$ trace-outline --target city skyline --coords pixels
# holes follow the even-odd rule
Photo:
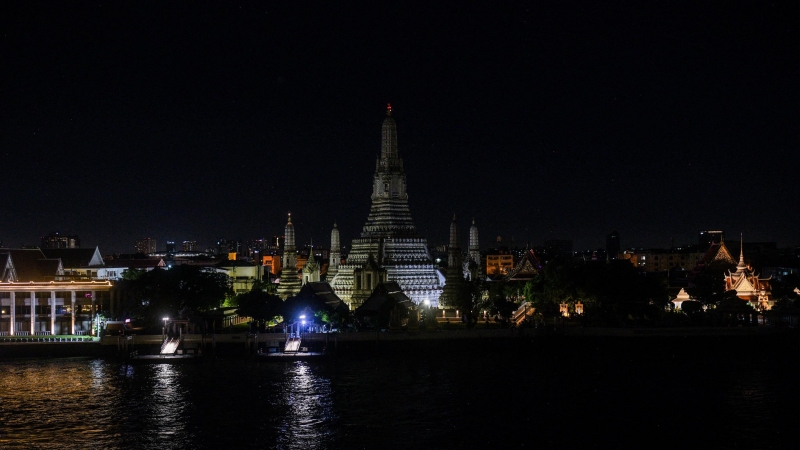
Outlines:
[[[719,229],[749,241],[776,241],[783,247],[800,245],[796,174],[798,79],[800,75],[792,22],[797,5],[780,2],[768,5],[551,5],[465,6],[457,10],[435,5],[311,6],[228,4],[209,9],[167,5],[79,5],[3,4],[4,46],[10,63],[2,76],[2,153],[12,194],[1,209],[11,219],[0,230],[4,246],[32,245],[53,231],[79,236],[84,247],[98,245],[104,253],[130,252],[137,240],[150,236],[158,242],[196,240],[203,250],[219,238],[247,240],[281,235],[288,211],[292,214],[299,246],[311,241],[327,247],[335,221],[346,244],[359,235],[370,206],[369,186],[379,148],[384,104],[394,105],[399,147],[408,178],[409,203],[418,232],[432,245],[446,243],[453,212],[459,217],[462,238],[474,217],[485,249],[500,236],[521,246],[571,238],[577,250],[603,248],[607,233],[619,231],[621,248],[695,244],[698,230]]]

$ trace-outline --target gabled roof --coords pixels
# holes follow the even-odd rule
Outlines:
[[[22,282],[35,281],[33,282],[52,281],[58,276],[63,274],[63,267],[59,259],[47,259],[40,249],[0,249],[0,253],[6,253],[9,255],[16,273],[16,279],[13,281]]]
[[[379,283],[373,290],[371,294],[357,310],[356,313],[359,315],[370,315],[373,313],[378,312],[387,301],[405,304],[406,308],[414,305],[409,297],[403,293],[398,283],[393,281]]]
[[[297,296],[300,297],[315,297],[321,299],[330,307],[334,309],[341,307],[344,304],[341,299],[334,293],[332,288],[328,282],[308,282],[300,290]]]
[[[0,253],[0,282],[7,282],[16,280],[16,272],[14,268],[13,261],[9,253]]]
[[[101,254],[98,247],[93,248],[81,248],[59,249],[40,249],[47,259],[61,259],[62,267],[68,268],[101,267],[105,265]]]
[[[713,243],[704,257],[702,261],[708,264],[715,262],[720,262],[732,265],[736,265],[736,262],[725,244],[724,240],[721,240],[720,243]]]
[[[507,274],[505,278],[506,281],[526,281],[532,279],[533,277],[541,272],[542,267],[535,255],[532,249],[526,252],[523,257],[514,269]]]
[[[314,272],[319,270],[319,265],[316,260],[315,255],[311,254],[308,259],[305,265],[304,264],[303,272],[306,273]]]
[[[743,273],[733,284],[730,289],[734,289],[738,292],[751,292],[756,290],[752,283],[748,279],[748,277]]]

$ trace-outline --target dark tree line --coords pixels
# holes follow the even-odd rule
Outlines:
[[[177,317],[181,311],[201,312],[220,307],[228,296],[232,295],[229,277],[223,273],[212,272],[196,266],[181,265],[166,269],[157,269],[150,271],[126,271],[123,279],[116,284],[121,298],[121,316],[142,320],[149,325],[156,323],[163,317]]]

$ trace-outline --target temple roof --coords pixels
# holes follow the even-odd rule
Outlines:
[[[401,289],[397,282],[390,281],[379,283],[373,290],[369,298],[357,309],[357,313],[361,315],[365,313],[371,313],[379,311],[385,302],[390,301],[396,304],[401,303],[409,307],[414,304],[411,300]]]
[[[14,269],[13,262],[9,253],[0,253],[0,282],[5,282],[14,281],[16,278],[16,273]]]
[[[526,281],[534,278],[533,277],[541,272],[542,267],[531,248],[524,255],[515,268],[508,273],[505,278],[505,281]]]
[[[334,293],[332,288],[328,282],[308,282],[302,287],[297,295],[299,297],[315,297],[325,302],[330,307],[333,309],[341,308],[346,306],[341,299]]]
[[[63,267],[59,259],[47,259],[40,249],[0,249],[0,254],[8,254],[12,262],[16,275],[16,280],[12,281],[24,282],[35,281],[33,282],[51,281],[55,280],[56,276],[63,275]],[[6,262],[2,265],[7,266],[9,258],[5,258]]]
[[[304,266],[303,271],[307,273],[319,270],[319,265],[316,260],[315,256],[313,254],[313,249],[312,249],[305,265]]]
[[[731,288],[739,292],[751,292],[756,290],[755,286],[751,283],[748,276],[744,275],[738,277],[732,284]]]
[[[736,265],[736,262],[725,244],[724,240],[721,240],[720,243],[713,243],[704,257],[702,261],[707,264],[718,262],[720,262],[732,265]]]
[[[58,249],[40,249],[47,259],[61,259],[63,267],[68,268],[101,267],[105,265],[98,247],[93,248],[80,248]]]

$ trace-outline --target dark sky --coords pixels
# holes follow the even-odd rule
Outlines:
[[[198,240],[203,249],[220,237],[250,239],[282,233],[287,211],[294,213],[298,241],[328,244],[332,222],[338,221],[344,244],[358,234],[366,219],[385,103],[392,102],[397,120],[400,155],[405,161],[412,213],[420,233],[432,244],[445,243],[453,212],[459,215],[465,245],[469,219],[475,216],[485,247],[499,236],[523,245],[555,238],[575,239],[576,249],[601,247],[608,232],[618,229],[624,247],[694,243],[699,229],[724,229],[728,236],[800,246],[800,211],[797,152],[800,147],[800,14],[795,2],[601,2],[541,4],[488,2],[480,7],[453,2],[322,2],[317,4],[290,2],[24,2],[0,2],[0,147],[4,187],[0,208],[0,238],[7,247],[38,243],[39,237],[52,231],[79,235],[85,245],[99,245],[103,253],[131,251],[136,238]]]

